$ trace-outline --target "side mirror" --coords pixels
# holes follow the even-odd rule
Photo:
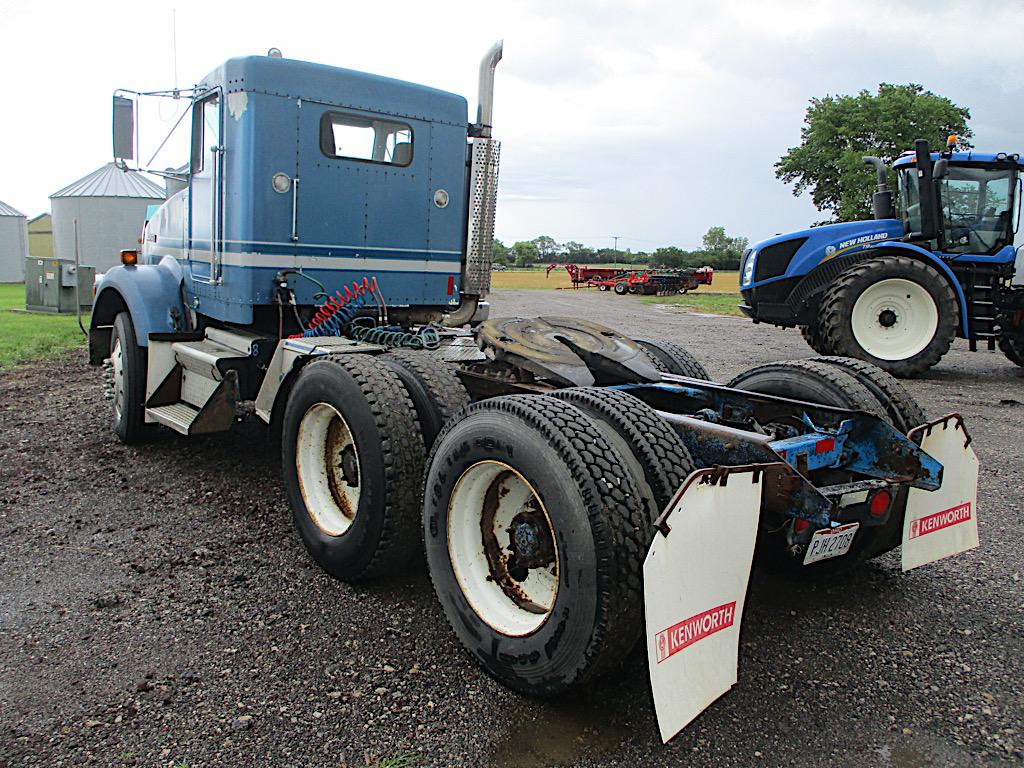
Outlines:
[[[114,95],[113,100],[113,153],[115,160],[134,160],[134,130],[135,126],[134,103],[131,99]]]
[[[948,160],[945,158],[940,158],[935,163],[933,169],[933,181],[940,181],[948,175]]]

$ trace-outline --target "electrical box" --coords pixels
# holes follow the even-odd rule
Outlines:
[[[93,287],[96,271],[95,267],[83,265],[76,266],[74,262],[49,258],[27,257],[25,261],[26,310],[31,311],[53,313],[76,313],[76,300],[84,310],[88,310],[92,303]]]

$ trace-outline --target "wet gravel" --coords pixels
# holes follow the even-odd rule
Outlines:
[[[143,448],[123,448],[111,435],[97,372],[76,355],[0,373],[0,765],[205,766],[364,766],[395,758],[429,766],[846,765],[910,766],[1020,764],[1024,759],[1024,499],[1024,373],[995,353],[970,353],[960,344],[928,377],[909,384],[932,417],[955,409],[965,415],[981,460],[981,549],[902,576],[897,555],[888,555],[833,583],[809,585],[755,573],[743,628],[740,683],[668,746],[659,743],[641,650],[625,660],[621,673],[568,700],[542,703],[510,693],[479,671],[452,636],[422,569],[385,582],[356,587],[333,581],[311,563],[292,530],[276,457],[259,422],[246,421],[227,435],[185,440],[169,433]],[[757,326],[741,319],[692,315],[605,294],[506,291],[493,298],[494,315],[566,314],[606,322],[630,334],[670,338],[686,344],[718,379],[773,359],[810,356],[798,334]]]

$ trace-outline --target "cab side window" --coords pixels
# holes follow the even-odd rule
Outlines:
[[[320,143],[322,152],[328,157],[403,166],[411,164],[413,153],[413,130],[406,124],[369,117],[336,112],[325,112],[320,121]]]

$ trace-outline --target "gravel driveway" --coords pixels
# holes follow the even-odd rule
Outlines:
[[[620,674],[567,701],[535,702],[511,693],[477,670],[449,630],[422,566],[395,580],[355,588],[332,580],[313,565],[292,530],[276,457],[259,422],[247,420],[228,435],[185,439],[168,432],[142,449],[124,448],[112,436],[97,373],[78,354],[0,374],[0,765],[205,766],[471,766],[865,765],[894,766],[1021,764],[1024,752],[1024,373],[996,353],[968,353],[961,343],[935,370],[909,386],[932,417],[954,410],[964,413],[982,463],[980,491],[982,549],[903,575],[891,554],[832,584],[807,585],[755,573],[743,627],[740,684],[666,747],[657,736],[642,650],[625,660]],[[811,355],[796,331],[783,332],[735,318],[692,315],[626,298],[594,293],[506,291],[493,297],[493,315],[565,314],[603,321],[627,333],[681,341],[720,379],[762,362]]]

